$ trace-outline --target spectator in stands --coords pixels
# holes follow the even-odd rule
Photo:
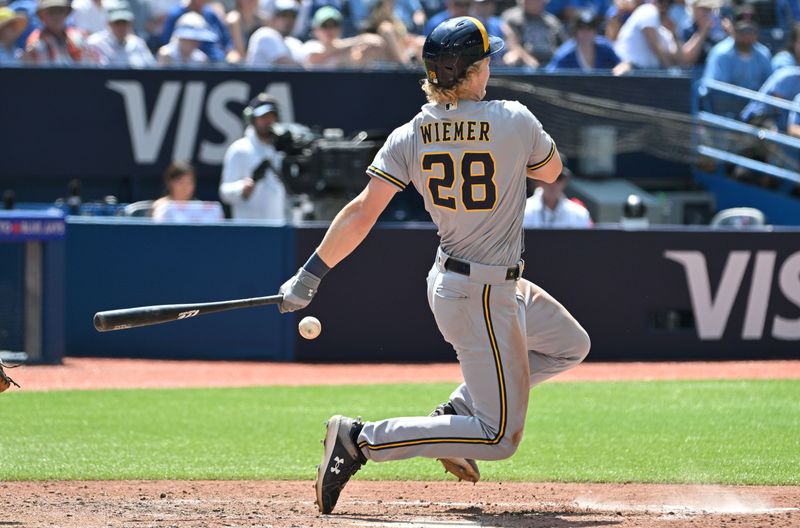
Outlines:
[[[293,0],[276,0],[273,15],[268,25],[257,30],[250,39],[247,49],[246,64],[249,66],[266,67],[278,65],[301,65],[304,60],[302,49],[303,43],[291,35],[300,6]]]
[[[314,16],[312,25],[315,38],[306,42],[303,47],[304,65],[309,68],[330,67],[355,67],[387,61],[386,43],[381,36],[374,34],[366,33],[345,39],[341,38],[341,25],[342,15],[334,8],[326,6],[319,9]]]
[[[19,36],[25,29],[27,21],[25,16],[15,12],[11,9],[7,7],[0,7],[0,66],[5,65],[7,66],[19,63],[22,50],[18,48],[16,43]]]
[[[166,168],[164,175],[166,195],[153,202],[150,212],[153,220],[165,222],[198,222],[219,221],[224,219],[221,205],[217,202],[207,202],[195,200],[196,178],[195,169],[191,164],[181,161],[175,161]]]
[[[24,51],[28,38],[33,31],[42,27],[42,25],[36,13],[37,7],[37,0],[16,0],[8,4],[8,7],[16,13],[25,17],[27,21],[27,24],[17,40],[17,47]]]
[[[451,18],[469,15],[472,4],[472,0],[446,0],[446,9],[431,16],[425,24],[423,30],[423,35],[426,36],[437,26],[443,21]]]
[[[772,59],[771,63],[774,71],[784,67],[800,66],[800,22],[795,22],[792,26],[783,50],[776,54]]]
[[[549,183],[537,182],[537,187],[532,196],[526,200],[523,222],[523,228],[587,228],[592,226],[592,221],[588,210],[581,204],[566,197],[564,191],[572,175],[571,170],[564,165],[562,170],[556,181]]]
[[[420,0],[396,0],[394,4],[394,14],[404,25],[409,33],[414,34],[422,34],[427,17],[424,9]]]
[[[685,0],[673,0],[673,1],[667,12],[667,19],[664,25],[679,37],[679,31],[684,27],[690,24],[691,16]]]
[[[421,63],[421,51],[426,37],[409,33],[405,25],[395,14],[395,0],[376,0],[363,28],[365,32],[378,35],[386,42],[387,62],[408,65],[416,58]]]
[[[102,0],[72,0],[71,25],[83,31],[88,34],[92,34],[104,30],[107,25],[107,11]]]
[[[800,137],[800,112],[796,111],[791,111],[788,116],[787,123],[787,133],[795,137]],[[797,107],[800,107],[800,94],[797,94],[793,100],[793,104]]]
[[[758,27],[753,17],[753,9],[745,5],[737,10],[734,21],[733,36],[725,39],[713,47],[707,58],[703,78],[715,80],[752,90],[758,90],[764,83],[772,72],[770,51],[762,44],[758,42]],[[744,99],[711,90],[703,105],[716,113],[730,116],[738,114],[744,105]]]
[[[605,35],[608,40],[614,42],[617,40],[619,32],[621,28],[636,8],[638,8],[643,2],[643,0],[613,0],[612,4],[605,13]]]
[[[495,36],[502,38],[504,34],[503,27],[504,23],[501,17],[497,16],[497,4],[496,0],[473,0],[471,15],[481,21],[490,36]]]
[[[682,65],[686,68],[701,67],[705,65],[707,56],[713,46],[722,41],[728,36],[722,25],[719,10],[722,5],[722,0],[693,0],[691,4],[691,19],[688,25],[682,27],[680,32],[682,43]]]
[[[185,66],[194,67],[209,63],[210,58],[201,50],[204,44],[214,43],[217,38],[217,34],[209,28],[204,18],[195,12],[187,12],[179,18],[175,26],[169,43],[159,48],[157,55],[158,63],[163,66]]]
[[[98,59],[99,64],[105,66],[140,68],[152,67],[157,64],[153,55],[142,38],[132,32],[133,13],[127,8],[127,4],[121,4],[108,11],[108,28],[89,36],[88,42]]]
[[[324,7],[332,8],[339,12],[341,18],[339,22],[342,36],[346,38],[359,34],[361,28],[369,13],[369,9],[367,5],[368,0],[301,0],[301,5],[296,26],[292,34],[296,37],[305,40],[313,36],[313,20],[319,10]]]
[[[279,176],[282,158],[274,146],[274,133],[273,126],[278,120],[278,113],[276,101],[266,93],[261,93],[249,102],[243,113],[247,124],[244,136],[231,144],[224,156],[219,194],[222,202],[230,205],[233,219],[239,220],[247,219],[285,220],[287,211],[287,195],[286,190]]]
[[[563,25],[557,17],[545,11],[546,0],[518,0],[518,5],[509,9],[502,13],[502,18],[506,25],[508,32],[505,36],[507,45],[509,49],[504,56],[504,63],[508,65],[516,65],[534,67],[544,66],[550,61],[556,49],[569,38]]]
[[[234,48],[240,58],[244,58],[246,55],[248,44],[252,35],[260,28],[267,25],[269,21],[259,12],[258,4],[258,0],[236,0],[236,8],[227,13],[225,20],[227,26],[230,33]]]
[[[562,20],[567,27],[571,27],[584,12],[588,11],[602,17],[609,8],[609,4],[608,0],[550,0],[545,7],[547,11]]]
[[[177,6],[170,12],[165,21],[164,28],[161,38],[163,44],[169,43],[178,21],[184,14],[195,13],[205,20],[208,28],[216,37],[213,41],[208,39],[202,41],[201,50],[211,61],[216,62],[227,61],[233,63],[238,63],[240,59],[238,53],[234,47],[227,27],[216,11],[207,4],[209,0],[187,0],[182,4]]]
[[[789,111],[763,102],[754,100],[747,104],[741,113],[741,120],[758,126],[774,128],[782,132],[786,131]],[[760,88],[759,93],[791,101],[800,93],[800,67],[785,67],[773,72]]]
[[[668,68],[679,65],[680,54],[674,34],[665,24],[671,25],[668,13],[673,0],[657,0],[651,4],[643,4],[637,7],[620,29],[615,45],[615,51],[624,65],[637,69],[657,69]],[[618,68],[617,73],[621,72],[624,68]]]
[[[159,211],[165,209],[165,205],[172,201],[186,201],[194,199],[196,186],[196,180],[195,169],[191,164],[181,161],[175,161],[166,168],[164,175],[165,195],[154,202],[152,206],[152,217],[157,218],[160,216]]]
[[[620,61],[611,44],[605,37],[599,36],[598,32],[601,25],[601,18],[592,11],[585,11],[573,24],[575,36],[557,49],[551,61],[545,69],[549,72],[570,69],[579,69],[585,72],[589,72],[598,69],[612,69],[618,65]]]
[[[162,44],[161,37],[164,32],[165,24],[166,20],[170,13],[180,5],[181,0],[142,0],[145,4],[145,8],[144,33],[141,35],[146,41],[151,50],[157,50]]]
[[[77,29],[66,27],[66,20],[71,10],[69,0],[39,0],[37,7],[37,15],[43,24],[42,28],[35,30],[30,34],[23,57],[23,62],[30,64],[45,65],[62,65],[95,64],[96,60],[81,31]]]

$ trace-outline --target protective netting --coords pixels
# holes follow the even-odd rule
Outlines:
[[[600,83],[592,76],[562,76],[505,77],[501,75],[489,79],[490,98],[519,100],[534,113],[557,143],[560,151],[570,157],[579,157],[586,152],[591,136],[586,132],[599,126],[613,131],[615,153],[620,154],[637,152],[682,163],[690,163],[695,159],[694,138],[694,119],[691,112],[692,80],[687,77],[603,77]]]

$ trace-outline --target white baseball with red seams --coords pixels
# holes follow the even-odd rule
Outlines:
[[[315,339],[321,334],[321,323],[316,317],[308,316],[302,319],[299,324],[298,327],[301,336],[307,339]]]

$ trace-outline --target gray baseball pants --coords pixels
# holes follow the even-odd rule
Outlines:
[[[587,333],[562,305],[541,288],[524,279],[508,280],[506,267],[470,263],[470,276],[446,270],[444,264],[449,257],[440,249],[427,279],[429,303],[443,337],[456,351],[464,381],[449,397],[458,415],[395,418],[373,422],[366,422],[358,438],[358,445],[367,458],[376,461],[400,460],[413,457],[448,458],[457,457],[481,460],[499,460],[512,456],[522,439],[530,388],[580,363],[589,352],[590,341]]]

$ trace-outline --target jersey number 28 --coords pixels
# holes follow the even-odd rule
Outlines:
[[[493,209],[497,199],[497,189],[494,181],[495,169],[495,162],[490,152],[465,152],[458,163],[461,177],[460,200],[466,210],[475,211],[484,211]],[[451,153],[447,152],[424,154],[421,161],[423,174],[432,173],[428,178],[427,185],[433,203],[438,206],[453,210],[457,210],[457,202],[453,192],[456,181],[456,162]]]

